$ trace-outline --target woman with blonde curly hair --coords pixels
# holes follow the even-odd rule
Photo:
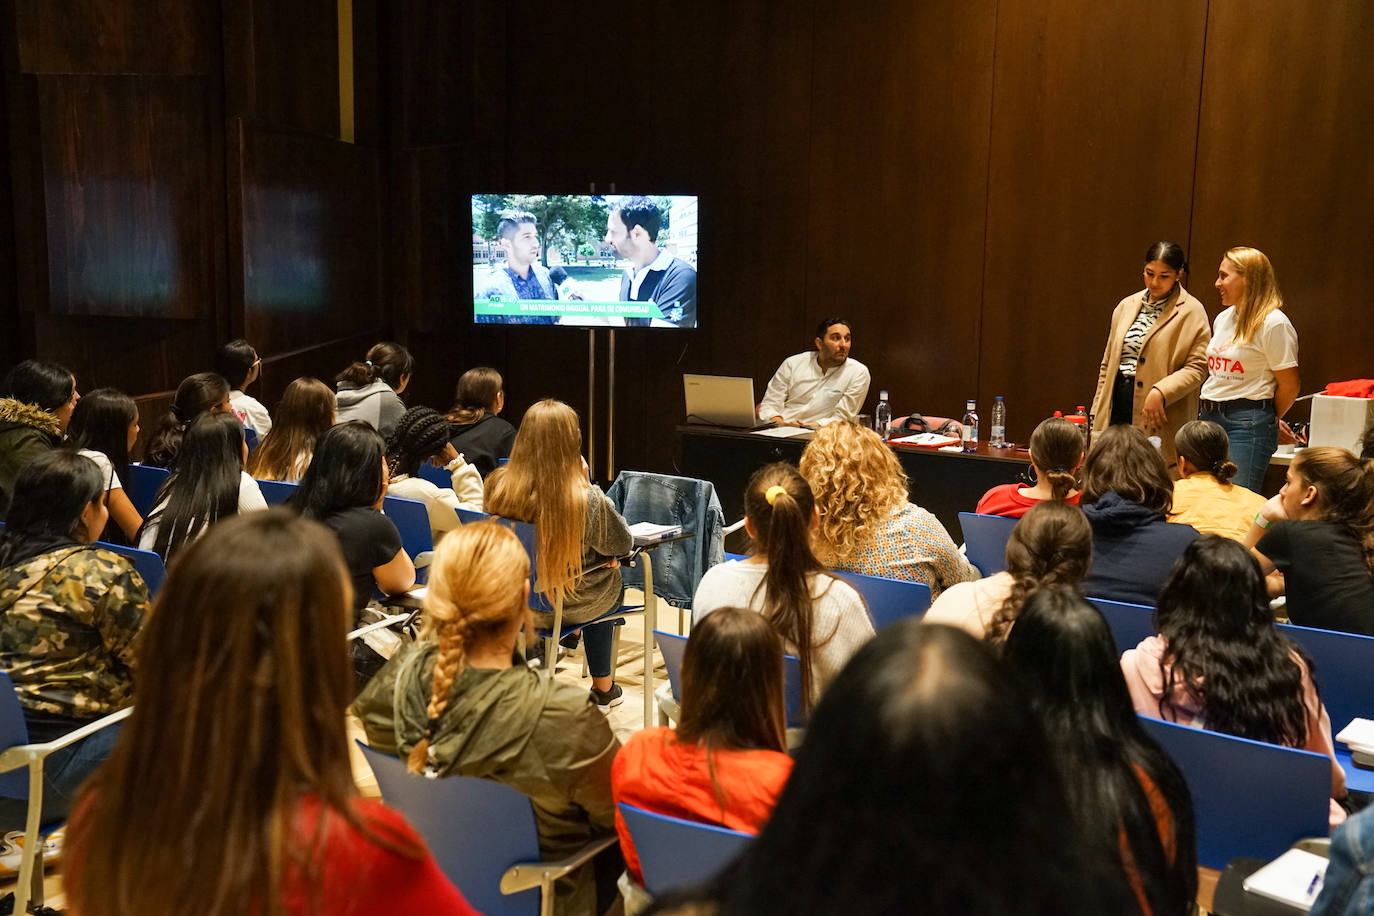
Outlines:
[[[563,599],[563,625],[565,630],[598,618],[619,604],[623,583],[616,558],[628,554],[634,543],[627,524],[600,489],[589,482],[587,465],[581,454],[581,433],[576,411],[560,401],[545,399],[533,404],[523,416],[507,465],[496,469],[485,481],[484,509],[491,514],[535,524],[537,544],[536,589],[552,602],[557,596]],[[615,683],[612,653],[613,622],[588,625],[581,629],[592,685],[592,698],[604,709],[620,704],[624,691]],[[535,622],[542,627],[552,626],[551,614],[538,614]]]
[[[954,586],[945,592],[932,606],[922,620],[960,627],[975,636],[997,645],[1003,642],[1028,598],[1039,589],[1054,586],[1067,587],[1079,594],[1091,562],[1092,529],[1082,510],[1070,504],[1054,500],[1044,500],[1031,508],[1013,527],[1006,549],[1006,569],[987,578]]]
[[[436,547],[424,606],[425,626],[419,641],[399,649],[354,702],[372,746],[405,757],[413,771],[439,777],[457,775],[490,779],[528,794],[534,806],[543,859],[556,860],[571,854],[589,839],[615,829],[610,783],[611,763],[619,745],[607,721],[583,691],[569,682],[543,677],[520,662],[515,649],[517,634],[530,620],[527,556],[511,529],[493,522],[480,522],[451,531]],[[613,897],[621,864],[614,846],[609,861],[579,870],[557,883],[558,913],[603,912],[605,904],[592,908],[598,887]]]
[[[820,429],[805,449],[798,468],[814,494],[820,520],[813,534],[813,547],[818,559],[829,567],[858,573],[925,583],[936,598],[946,587],[978,578],[976,570],[965,560],[939,521],[930,513],[908,501],[908,478],[893,453],[874,431],[852,423],[835,423]]]

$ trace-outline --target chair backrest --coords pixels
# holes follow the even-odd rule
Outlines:
[[[1115,601],[1099,598],[1088,598],[1088,601],[1100,611],[1108,624],[1116,643],[1117,652],[1121,653],[1134,648],[1144,639],[1155,634],[1153,619],[1154,608],[1149,606]]]
[[[924,615],[931,605],[931,591],[928,585],[916,582],[892,579],[836,570],[831,570],[833,575],[851,584],[863,597],[868,606],[875,630],[907,617]]]
[[[463,525],[484,521],[492,521],[510,528],[516,534],[527,554],[530,566],[530,593],[529,606],[535,611],[553,613],[554,607],[547,597],[536,589],[535,585],[537,578],[537,549],[536,530],[533,524],[509,519],[471,510],[456,508],[455,510]]]
[[[1160,744],[1181,770],[1191,793],[1196,824],[1198,865],[1223,870],[1230,860],[1241,855],[1271,861],[1302,837],[1327,836],[1331,782],[1331,763],[1327,756],[1141,717],[1145,730]]]
[[[244,427],[244,433],[245,443],[249,452],[254,451],[259,443],[259,436],[256,430],[252,427]]]
[[[629,832],[641,864],[645,889],[654,896],[708,880],[737,857],[753,838],[751,834],[655,813],[621,802],[619,809]]]
[[[11,678],[7,672],[0,671],[0,751],[29,743],[29,736],[21,705]],[[25,766],[15,770],[0,774],[0,798],[28,799],[28,771]]]
[[[124,483],[125,494],[141,516],[146,518],[154,505],[157,491],[170,474],[167,469],[130,463]]]
[[[270,507],[283,504],[298,490],[299,484],[295,482],[281,481],[256,480],[264,499]]]
[[[515,789],[486,780],[456,775],[433,780],[409,772],[402,761],[359,743],[373,771],[386,804],[401,812],[426,842],[441,870],[460,890],[474,909],[488,916],[531,916],[539,912],[540,891],[536,888],[507,896],[500,892],[500,877],[511,865],[540,861],[538,835],[531,801]]]
[[[96,542],[96,546],[109,550],[128,559],[145,582],[150,596],[155,596],[159,591],[166,574],[165,566],[161,556],[154,552],[105,542]]]
[[[435,466],[428,461],[424,461],[420,464],[417,477],[429,481],[438,487],[452,489],[452,474],[444,468]]]
[[[985,577],[1004,570],[1006,544],[1018,519],[1009,517],[960,512],[959,517],[968,559]]]
[[[427,508],[423,502],[400,497],[386,496],[383,501],[383,512],[395,525],[401,537],[403,548],[413,561],[421,553],[433,551],[433,534],[430,526]]]
[[[656,629],[653,633],[666,667],[672,694],[675,699],[681,700],[681,669],[688,637]],[[802,711],[801,679],[799,658],[791,655],[784,655],[784,701],[787,726],[791,728],[804,726],[806,719]]]
[[[1374,637],[1355,634],[1280,624],[1278,629],[1301,646],[1314,662],[1314,677],[1318,685],[1321,698],[1329,714],[1333,731],[1338,733],[1355,717],[1374,718],[1374,678],[1369,673],[1374,670]]]

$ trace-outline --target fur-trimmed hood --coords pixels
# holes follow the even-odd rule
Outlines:
[[[57,440],[62,437],[63,431],[56,417],[36,405],[24,403],[14,399],[6,398],[0,400],[0,432],[16,426],[33,428]]]

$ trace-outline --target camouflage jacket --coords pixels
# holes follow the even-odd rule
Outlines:
[[[133,648],[141,623],[150,609],[146,584],[126,559],[108,550],[76,545],[44,553],[23,563],[0,570],[0,667],[10,673],[22,705],[28,710],[80,719],[97,718],[130,704],[132,697]]]

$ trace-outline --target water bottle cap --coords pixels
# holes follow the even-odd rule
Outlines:
[[[971,398],[966,401],[966,406],[972,407],[976,404],[976,400]]]
[[[995,398],[996,401],[1003,401],[1003,396],[999,395],[998,394]]]

